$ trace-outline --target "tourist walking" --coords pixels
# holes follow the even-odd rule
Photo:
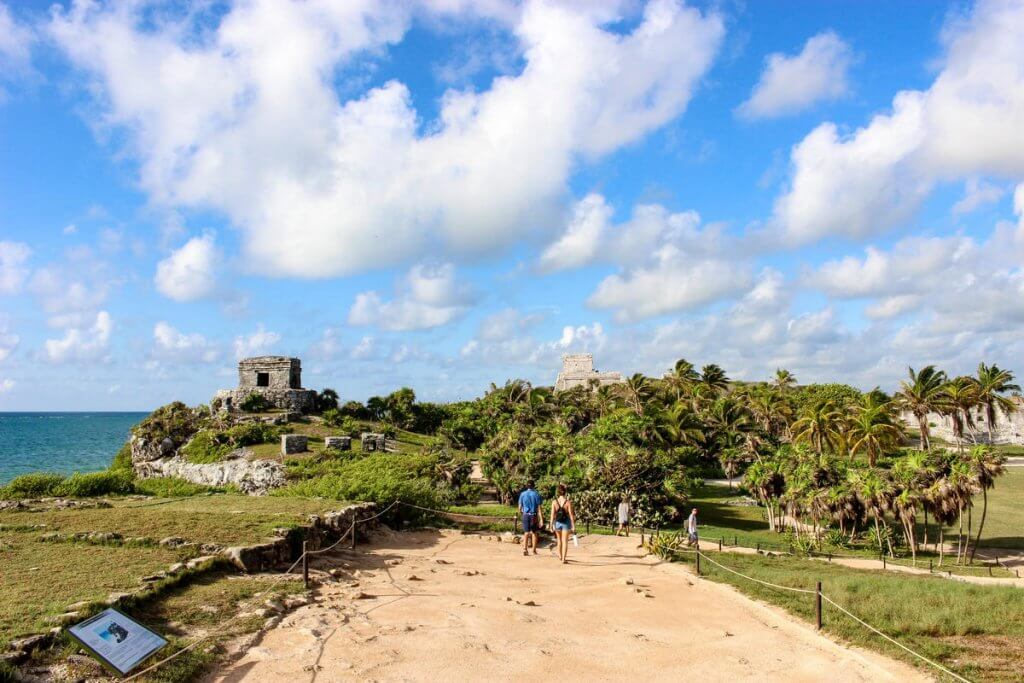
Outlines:
[[[566,564],[568,548],[570,536],[574,531],[575,525],[575,518],[572,503],[567,494],[567,490],[565,484],[559,484],[557,488],[557,495],[551,506],[551,524],[557,538],[558,552],[561,563]]]
[[[628,496],[624,495],[618,505],[617,511],[618,521],[618,527],[616,530],[616,537],[623,533],[627,538],[629,535],[629,526],[631,511]]]
[[[693,508],[687,522],[687,526],[688,538],[687,543],[690,547],[698,543],[698,520],[697,516],[698,512],[697,508]]]
[[[526,489],[520,493],[518,503],[519,511],[521,515],[523,531],[523,556],[528,555],[532,546],[533,555],[537,555],[538,532],[542,525],[542,517],[541,513],[542,499],[540,495],[535,489],[535,484],[534,480],[529,480]]]

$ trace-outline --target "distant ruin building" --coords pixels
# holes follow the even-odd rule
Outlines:
[[[242,403],[252,394],[260,394],[271,408],[306,413],[313,412],[317,395],[317,391],[301,388],[301,359],[279,356],[265,356],[243,359],[238,364],[238,388],[221,390],[216,393],[211,405],[216,410],[236,411],[241,409]]]
[[[1008,413],[998,406],[996,409],[996,420],[991,430],[991,444],[1024,445],[1024,398],[1013,396],[1009,397],[1015,408]],[[965,444],[975,444],[990,443],[989,428],[983,406],[970,410],[973,427],[965,426],[963,440]],[[952,444],[956,442],[951,416],[945,414],[929,412],[927,418],[931,437],[940,439]],[[903,421],[908,427],[916,430],[919,426],[916,417],[907,410],[900,414]]]
[[[566,354],[562,356],[562,368],[557,377],[555,384],[555,391],[563,391],[579,386],[599,386],[617,384],[624,382],[622,374],[618,372],[600,372],[595,370],[593,366],[593,355],[589,353],[583,354]]]

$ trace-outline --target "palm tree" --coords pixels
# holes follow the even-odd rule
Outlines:
[[[599,417],[603,417],[615,410],[618,406],[618,396],[617,385],[608,384],[599,387],[594,395],[594,403]]]
[[[972,411],[979,403],[978,383],[970,378],[961,376],[950,381],[943,387],[944,403],[943,407],[944,411],[951,419],[953,435],[957,443],[958,450],[962,453],[965,427],[973,431],[974,425]]]
[[[649,379],[641,373],[635,373],[619,386],[627,402],[637,415],[643,415],[643,410],[644,402],[651,393],[651,384]]]
[[[834,448],[841,437],[841,425],[845,417],[844,413],[830,400],[824,399],[808,407],[798,420],[793,425],[794,439],[799,442],[806,442],[812,444],[818,454],[822,454],[826,446]]]
[[[880,454],[896,446],[903,437],[903,430],[898,420],[894,415],[890,403],[878,403],[871,392],[863,396],[862,403],[854,408],[854,414],[849,424],[850,454],[862,452],[866,453],[869,466],[874,467]]]
[[[981,489],[983,496],[983,508],[976,538],[970,553],[969,563],[973,563],[975,553],[981,538],[987,512],[987,491],[994,486],[995,478],[1003,474],[1006,457],[998,453],[989,446],[976,446],[968,456],[968,461],[974,470],[974,483],[976,487]]]
[[[887,532],[884,539],[880,528],[888,529],[884,517],[885,510],[889,507],[893,492],[890,484],[877,469],[860,470],[854,475],[857,494],[861,500],[865,508],[873,517],[879,550],[883,550],[883,542],[888,544],[890,556],[894,556],[891,542]]]
[[[1008,392],[1021,390],[1020,386],[1013,382],[1014,376],[1012,372],[1001,369],[995,364],[988,366],[983,362],[978,365],[977,392],[979,403],[984,404],[989,443],[992,443],[993,433],[997,418],[997,406],[1006,414],[1016,411],[1016,404],[1010,399],[1001,394]]]
[[[788,370],[780,368],[776,370],[774,381],[773,382],[776,387],[782,391],[786,391],[793,387],[797,382],[796,377]]]
[[[901,382],[901,388],[896,397],[900,407],[912,413],[917,420],[920,431],[920,444],[921,450],[930,450],[931,445],[929,436],[928,419],[929,412],[940,412],[945,404],[945,398],[943,394],[943,386],[946,380],[946,374],[942,371],[938,370],[932,365],[927,365],[919,371],[909,368],[909,381]]]
[[[719,395],[727,389],[730,381],[725,372],[721,367],[715,364],[709,364],[702,367],[700,378],[700,383],[709,389],[714,395]]]

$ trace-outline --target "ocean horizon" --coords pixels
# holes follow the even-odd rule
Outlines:
[[[107,468],[115,455],[128,438],[130,429],[148,415],[147,411],[0,411],[0,486],[18,476],[33,472],[51,472],[63,474],[99,471]]]

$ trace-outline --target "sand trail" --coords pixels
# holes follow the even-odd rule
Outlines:
[[[651,681],[917,681],[930,679],[913,668],[875,654],[838,645],[776,609],[751,601],[727,586],[695,578],[686,568],[640,555],[636,538],[586,537],[564,566],[546,549],[537,556],[523,557],[517,546],[455,531],[382,534],[373,543],[325,560],[323,566],[343,567],[352,579],[320,586],[314,603],[290,614],[239,660],[207,679],[211,682],[272,681],[327,683],[338,681]]]

